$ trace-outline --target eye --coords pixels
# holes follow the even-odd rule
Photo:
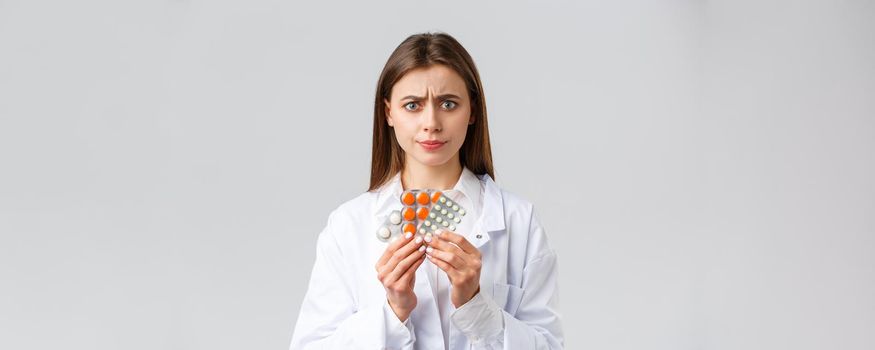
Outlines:
[[[446,109],[450,110],[455,108],[457,104],[453,101],[447,100],[442,103],[442,106]]]
[[[407,107],[411,105],[417,105],[417,103],[415,102],[409,102],[404,105],[404,108],[409,111],[412,111],[416,109],[416,108],[411,109]]]

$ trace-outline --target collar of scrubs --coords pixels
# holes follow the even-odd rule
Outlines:
[[[462,174],[453,189],[444,190],[447,196],[458,202],[462,200],[463,205],[475,213],[483,231],[477,234],[472,242],[476,247],[489,240],[489,232],[501,231],[505,229],[502,198],[500,190],[488,174],[476,175],[466,167],[463,167]],[[379,218],[378,223],[393,210],[397,210],[401,207],[398,199],[404,190],[400,178],[400,172],[394,175],[391,180],[378,189],[377,198],[374,205],[373,214]]]

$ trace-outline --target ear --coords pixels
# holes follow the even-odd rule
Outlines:
[[[394,127],[393,122],[390,112],[391,108],[389,107],[391,106],[389,101],[388,100],[384,98],[383,100],[385,105],[385,109],[384,112],[386,119],[387,123],[390,127]]]
[[[476,119],[475,115],[472,112],[469,117],[469,121],[468,123],[469,125],[473,125],[475,123]]]

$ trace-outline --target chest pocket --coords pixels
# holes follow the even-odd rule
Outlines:
[[[524,293],[523,289],[513,285],[501,283],[494,283],[493,290],[493,298],[497,304],[501,306],[508,314],[515,316],[521,301]]]

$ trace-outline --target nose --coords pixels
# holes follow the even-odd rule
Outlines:
[[[441,130],[441,126],[440,121],[438,118],[438,112],[434,106],[434,103],[430,102],[425,106],[422,115],[422,123],[423,131],[430,132],[437,132]]]

